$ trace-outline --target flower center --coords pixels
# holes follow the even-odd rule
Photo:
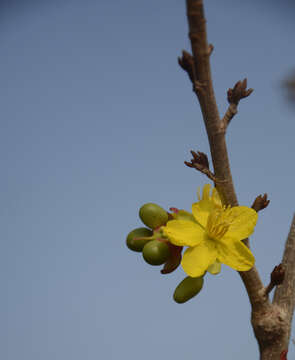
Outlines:
[[[225,208],[225,207],[221,209],[214,209],[210,214],[208,218],[206,229],[206,231],[210,238],[214,239],[215,240],[219,240],[225,235],[233,221],[235,217],[232,212],[232,209],[229,207]]]

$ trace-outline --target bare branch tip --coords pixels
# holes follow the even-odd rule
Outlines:
[[[275,286],[278,286],[282,284],[284,280],[285,276],[285,270],[281,263],[280,265],[275,266],[270,276],[270,282],[266,288],[265,289],[265,295],[268,296]]]
[[[184,161],[184,164],[189,167],[192,168],[194,167],[192,164],[186,161]]]
[[[246,90],[245,95],[244,97],[248,97],[254,90],[253,88],[248,88],[250,89]]]
[[[188,52],[184,50],[182,52],[182,56],[180,57],[178,57],[178,63],[183,70],[186,71],[192,83],[194,84],[195,79],[194,70],[194,61],[192,55]]]
[[[247,85],[247,79],[246,77],[243,81],[239,81],[235,84],[233,88],[230,88],[227,93],[227,98],[229,103],[234,103],[232,104],[238,105],[239,101],[243,98],[248,97],[253,91],[253,89],[251,88],[247,90],[246,91]]]
[[[251,207],[257,212],[258,212],[264,209],[269,205],[270,201],[267,197],[268,195],[265,193],[262,197],[262,195],[257,196],[253,203]]]
[[[283,283],[285,275],[285,270],[282,264],[278,264],[280,265],[275,266],[271,274],[271,283],[275,286],[281,285]]]
[[[189,167],[192,168],[193,168],[201,172],[207,176],[210,179],[214,181],[215,181],[215,177],[213,173],[209,170],[209,162],[208,158],[206,154],[199,151],[197,152],[196,152],[192,150],[190,151],[193,157],[193,158],[190,162],[184,161],[184,164]]]

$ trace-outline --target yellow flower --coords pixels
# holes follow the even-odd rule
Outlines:
[[[216,188],[214,186],[211,192],[211,185],[209,184],[205,184],[203,188],[203,193],[201,197],[200,192],[200,187],[198,187],[197,196],[199,201],[203,200],[207,200],[211,202],[213,207],[222,208],[223,206],[221,199]]]
[[[203,191],[202,199],[198,193],[199,202],[192,204],[192,211],[193,219],[187,218],[168,221],[167,225],[163,229],[164,233],[174,245],[181,246],[188,246],[183,256],[181,264],[185,272],[192,277],[198,277],[203,275],[207,270],[213,273],[218,273],[220,270],[220,263],[223,263],[238,271],[245,271],[249,270],[253,267],[255,260],[253,255],[247,246],[241,241],[252,234],[257,221],[258,216],[256,211],[245,206],[227,207],[222,206],[220,199],[216,190],[213,190],[210,196],[210,185],[205,185]]]

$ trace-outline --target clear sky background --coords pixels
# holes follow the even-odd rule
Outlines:
[[[182,306],[173,302],[171,294],[185,275],[181,268],[169,275],[160,275],[160,267],[148,266],[138,254],[127,251],[124,238],[131,229],[141,226],[138,216],[138,207],[147,202],[155,202],[167,209],[172,206],[189,210],[196,197],[196,188],[208,182],[204,176],[184,166],[183,161],[190,160],[190,149],[210,153],[199,107],[186,74],[176,64],[182,49],[190,50],[184,0],[119,1],[93,0],[0,1],[0,91],[1,223],[0,274],[1,287],[0,358],[4,360],[68,360],[233,359],[246,360],[258,358],[258,349],[250,324],[250,306],[242,282],[236,272],[224,266],[220,275],[207,277],[203,291],[194,299]],[[272,268],[280,262],[284,244],[295,208],[294,183],[295,179],[294,156],[295,109],[286,101],[281,82],[295,66],[294,26],[294,7],[291,1],[267,1],[207,0],[205,4],[209,40],[215,47],[211,59],[216,95],[221,115],[227,109],[226,90],[245,77],[255,93],[241,101],[238,114],[231,123],[227,138],[233,176],[240,204],[250,205],[258,194],[268,193],[271,203],[261,214],[251,243],[262,279],[267,284]],[[295,346],[291,342],[288,359],[295,359]]]

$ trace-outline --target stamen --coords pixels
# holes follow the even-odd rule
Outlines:
[[[225,206],[221,209],[216,209],[210,213],[209,217],[208,218],[207,225],[206,229],[209,236],[214,239],[216,240],[220,240],[226,233],[236,217],[231,207],[229,206]]]

